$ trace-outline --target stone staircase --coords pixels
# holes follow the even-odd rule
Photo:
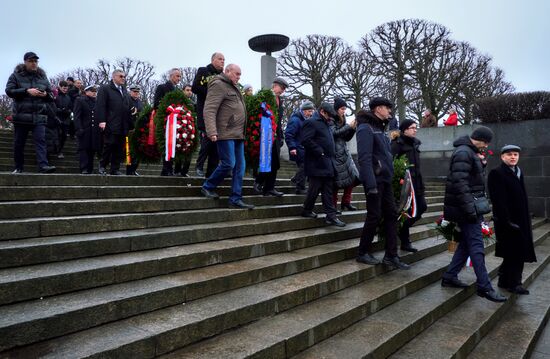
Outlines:
[[[276,187],[286,193],[281,199],[254,195],[251,178],[244,181],[245,200],[258,206],[253,211],[228,209],[229,181],[219,191],[222,198],[216,201],[200,196],[201,178],[143,176],[137,177],[64,174],[10,174],[5,172],[0,176],[0,358],[282,358],[286,357],[319,358],[449,358],[453,357],[516,358],[548,353],[548,340],[538,339],[546,325],[549,311],[550,261],[550,223],[537,217],[533,221],[538,262],[525,265],[524,279],[532,294],[528,296],[512,296],[503,304],[492,303],[475,296],[475,277],[471,268],[466,268],[460,277],[471,285],[465,289],[440,288],[439,278],[452,258],[445,243],[430,225],[442,212],[443,188],[439,182],[427,185],[428,211],[412,230],[411,237],[419,253],[401,253],[403,260],[413,266],[410,271],[391,271],[382,265],[370,266],[354,262],[356,250],[365,215],[364,195],[359,187],[353,192],[353,202],[360,210],[340,216],[348,225],[342,229],[324,225],[323,218],[307,219],[299,216],[304,197],[295,194],[289,179],[280,179]],[[486,263],[493,278],[502,259],[492,256],[494,245],[488,243]],[[383,256],[382,243],[376,243],[377,257]]]

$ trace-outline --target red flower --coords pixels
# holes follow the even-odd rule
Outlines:
[[[257,121],[253,124],[257,127],[261,126],[259,125],[261,124]]]

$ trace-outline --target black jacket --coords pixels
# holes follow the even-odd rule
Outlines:
[[[221,73],[221,71],[218,71],[211,63],[205,67],[200,67],[197,71],[192,86],[192,91],[196,94],[197,98],[196,108],[197,118],[197,126],[200,131],[206,132],[203,115],[204,105],[206,99],[208,82],[212,77]]]
[[[358,180],[359,174],[351,155],[347,147],[347,142],[351,140],[355,134],[355,130],[344,122],[341,123],[337,118],[331,123],[330,128],[334,138],[335,144],[335,165],[336,170],[335,185],[338,188],[345,188],[353,184]]]
[[[525,189],[523,172],[519,179],[510,167],[503,163],[501,165],[490,171],[488,178],[488,190],[491,198],[497,243],[496,246],[495,255],[504,258],[514,258],[526,262],[532,262],[536,261],[536,257],[534,249],[531,225],[531,220],[529,214],[528,197]],[[520,227],[519,229],[512,227],[512,223]]]
[[[130,119],[129,129],[132,130],[135,128],[135,122],[136,122],[140,112],[143,110],[143,104],[140,98],[134,99],[130,96]]]
[[[39,67],[36,72],[31,72],[27,71],[24,64],[18,64],[6,83],[6,94],[10,97],[14,99],[13,112],[13,124],[25,124],[29,125],[38,124],[46,125],[48,118],[48,112],[49,110],[48,103],[53,101],[53,96],[49,81],[44,71]],[[36,88],[40,90],[46,91],[47,95],[44,97],[35,97],[28,94],[27,90],[31,88]]]
[[[158,85],[156,88],[154,96],[153,107],[155,110],[158,109],[160,102],[165,95],[170,92],[175,90],[176,88],[174,84],[170,81],[167,81],[166,83]]]
[[[376,188],[379,183],[391,183],[393,175],[393,159],[389,139],[384,132],[387,122],[379,119],[371,112],[358,111],[356,118],[358,124],[356,134],[358,155],[359,179],[367,190]]]
[[[302,129],[303,125],[306,120],[301,110],[297,110],[292,114],[288,123],[285,130],[285,139],[287,146],[289,150],[297,150],[297,155],[289,155],[289,159],[298,163],[302,163],[304,160],[305,152],[304,148],[302,144]]]
[[[483,195],[485,194],[484,175],[484,168],[478,155],[479,151],[473,144],[467,135],[457,139],[452,145],[456,148],[453,153],[451,159],[449,173],[447,177],[444,202],[444,218],[449,221],[476,223],[478,220],[474,205],[474,197]]]
[[[100,130],[98,125],[99,123],[95,116],[96,100],[95,98],[84,95],[76,98],[74,105],[74,122],[76,134],[78,141],[78,150],[93,150],[100,151]]]
[[[126,135],[129,129],[130,117],[130,97],[127,92],[125,87],[122,88],[122,94],[112,81],[107,84],[101,85],[98,91],[95,115],[99,122],[106,122],[105,132],[108,136],[110,134],[121,135]]]
[[[58,95],[55,99],[55,104],[57,108],[56,114],[60,121],[66,125],[70,124],[72,108],[73,106],[73,102],[70,96],[59,91]]]
[[[305,162],[304,167],[306,176],[325,177],[333,177],[335,174],[335,146],[333,136],[329,128],[330,124],[326,120],[322,118],[318,112],[315,112],[311,118],[304,122],[302,129],[302,144],[305,149]]]
[[[411,167],[409,169],[416,195],[424,195],[425,191],[425,187],[421,173],[420,160],[420,153],[419,146],[421,145],[421,141],[416,138],[400,135],[391,142],[391,148],[394,158],[405,155]]]

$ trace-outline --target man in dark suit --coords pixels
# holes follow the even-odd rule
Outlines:
[[[524,176],[518,165],[521,149],[518,145],[506,145],[501,150],[501,156],[502,164],[490,171],[488,179],[488,188],[492,204],[496,236],[497,241],[495,255],[504,259],[499,269],[499,277],[498,286],[516,294],[529,294],[529,291],[522,286],[522,273],[525,262],[536,262],[536,257],[533,242],[527,195],[524,183]]]
[[[197,121],[197,127],[200,132],[200,148],[196,164],[196,174],[200,177],[206,176],[203,172],[204,164],[207,160],[206,178],[210,177],[213,172],[217,168],[219,159],[217,151],[217,145],[211,141],[206,134],[206,130],[203,112],[208,89],[208,83],[213,77],[223,72],[225,59],[222,53],[217,52],[212,55],[210,64],[204,67],[198,69],[192,85],[192,91],[197,97],[196,105]]]
[[[159,106],[160,102],[165,95],[170,92],[176,90],[176,85],[180,82],[182,77],[180,69],[174,68],[169,71],[169,79],[166,83],[158,85],[155,91],[153,105],[154,110],[157,111]],[[161,176],[174,176],[173,167],[173,160],[167,161],[163,160],[163,167],[161,172]]]
[[[324,102],[311,118],[304,122],[302,130],[302,144],[305,149],[305,173],[309,180],[309,184],[306,198],[304,202],[302,216],[310,218],[316,218],[317,214],[313,212],[314,205],[320,191],[321,193],[323,206],[326,214],[325,222],[339,227],[344,227],[345,223],[336,217],[337,212],[332,199],[335,173],[335,145],[332,133],[329,126],[332,119],[336,114],[331,104]]]
[[[104,134],[104,147],[99,169],[99,174],[106,174],[106,166],[111,163],[110,172],[111,175],[121,175],[120,166],[123,156],[125,139],[130,121],[130,98],[124,85],[126,77],[124,71],[118,69],[113,71],[111,81],[107,84],[100,86],[97,96],[96,111],[96,118],[98,119],[100,128]]]

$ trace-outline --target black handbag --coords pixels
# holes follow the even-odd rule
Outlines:
[[[478,216],[490,213],[491,211],[491,207],[487,198],[484,193],[481,195],[476,197],[474,194],[474,204],[476,212]]]

